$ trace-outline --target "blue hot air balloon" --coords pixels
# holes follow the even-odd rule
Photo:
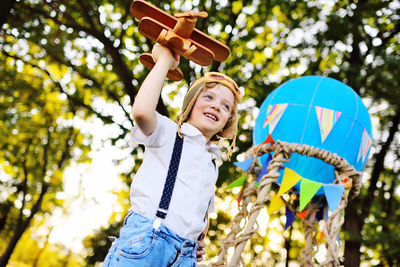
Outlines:
[[[254,146],[263,143],[270,134],[275,141],[279,140],[291,143],[306,144],[332,152],[346,159],[351,166],[360,171],[364,167],[369,154],[372,141],[372,133],[370,116],[360,97],[349,87],[343,83],[331,78],[318,76],[306,76],[286,82],[270,93],[261,106],[253,134]],[[305,156],[294,153],[285,167],[294,171],[302,177],[325,184],[334,183],[334,167],[318,159]],[[261,165],[266,161],[268,154],[260,157]],[[316,194],[323,194],[322,187]],[[278,183],[282,182],[282,175],[279,176]],[[294,188],[299,192],[299,183]]]

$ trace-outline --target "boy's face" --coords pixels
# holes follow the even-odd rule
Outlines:
[[[232,113],[234,106],[234,96],[229,88],[221,84],[217,83],[214,87],[204,89],[199,95],[193,107],[187,122],[194,126],[201,131],[208,141],[217,133],[221,131],[225,126]]]

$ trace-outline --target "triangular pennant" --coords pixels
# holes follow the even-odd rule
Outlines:
[[[282,180],[282,182],[280,188],[278,192],[278,196],[280,196],[284,193],[286,192],[294,186],[298,181],[302,179],[303,178],[294,171],[288,168],[285,168],[284,170],[284,174]]]
[[[330,184],[323,184],[323,188],[325,193],[325,196],[327,200],[329,207],[330,211],[333,212],[335,211],[342,197],[345,187],[344,185]]]
[[[257,180],[257,184],[260,181],[263,176],[267,173],[267,170],[270,160],[271,162],[272,156],[273,155],[269,154],[265,161],[263,165],[263,167],[261,171]]]
[[[271,199],[270,204],[268,208],[268,214],[271,215],[277,211],[284,206],[285,206],[285,202],[283,201],[281,197],[280,197],[276,194],[275,193]]]
[[[346,189],[350,189],[352,186],[352,180],[347,177],[346,177],[341,180],[341,181],[345,188]]]
[[[372,143],[372,140],[365,128],[364,127],[362,136],[359,150],[357,160],[358,163],[360,159],[362,156],[362,161],[364,162]]]
[[[296,214],[290,211],[288,207],[286,207],[286,221],[284,230],[286,230],[292,223],[296,215]]]
[[[322,143],[323,143],[339,118],[341,114],[341,112],[329,109],[316,106],[315,108],[319,125],[321,135],[321,139]]]
[[[231,188],[243,186],[244,183],[246,178],[246,174],[243,174],[242,176],[235,180],[226,187],[225,189],[231,189]]]
[[[322,185],[321,183],[312,181],[312,180],[307,179],[303,178],[300,184],[300,211],[302,211]]]
[[[243,189],[244,189],[243,187],[238,195],[237,199],[238,207],[239,208],[240,208],[240,204],[242,199]]]
[[[251,166],[253,162],[254,157],[251,157],[243,161],[239,162],[232,163],[235,165],[240,168],[244,171],[247,172]]]
[[[300,220],[304,220],[305,217],[307,213],[307,210],[305,210],[296,214],[302,219]]]
[[[269,144],[267,143],[274,144],[275,142],[276,141],[272,138],[271,134],[268,134],[267,138],[265,140],[262,144]]]
[[[320,234],[319,239],[318,237],[317,243],[320,244],[322,243],[325,237],[325,234],[323,230]]]
[[[276,104],[268,106],[267,112],[267,116],[266,116],[263,127],[265,128],[268,124],[269,126],[269,134],[271,134],[276,126],[287,107],[288,105],[288,103],[283,103],[285,104]]]
[[[319,210],[317,211],[316,216],[317,221],[321,221],[323,219],[324,211],[324,206],[321,206]]]
[[[232,199],[229,203],[229,206],[231,206],[232,202],[236,200],[237,200],[237,199],[239,195],[240,194],[236,194],[234,199],[233,197]]]
[[[260,144],[254,147],[254,154],[256,154],[260,146],[270,143],[270,144],[274,144],[275,142],[276,141],[272,138],[271,134],[268,134],[267,138]]]

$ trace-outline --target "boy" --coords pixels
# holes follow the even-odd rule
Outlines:
[[[218,173],[213,157],[220,157],[220,151],[215,143],[220,137],[233,139],[231,150],[235,142],[237,127],[237,104],[241,97],[240,92],[235,82],[224,74],[216,73],[208,73],[197,81],[189,88],[184,100],[182,111],[177,123],[157,113],[156,108],[168,70],[176,68],[179,63],[179,57],[175,55],[166,47],[156,44],[151,54],[156,63],[141,86],[133,106],[133,116],[136,124],[132,131],[132,137],[135,142],[146,146],[143,162],[133,180],[131,187],[131,200],[132,206],[126,218],[119,237],[112,246],[102,266],[196,266],[196,259],[201,260],[204,253],[197,242],[203,238],[208,224],[207,215],[214,207],[214,188]]]

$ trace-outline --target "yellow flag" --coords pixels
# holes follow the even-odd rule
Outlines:
[[[294,171],[288,168],[285,168],[284,173],[282,180],[282,182],[280,188],[278,192],[278,196],[280,196],[286,192],[294,186],[299,180],[304,179]]]
[[[274,213],[284,206],[285,206],[285,202],[283,201],[281,197],[276,194],[275,193],[271,199],[270,204],[268,208],[268,214],[270,215]]]

